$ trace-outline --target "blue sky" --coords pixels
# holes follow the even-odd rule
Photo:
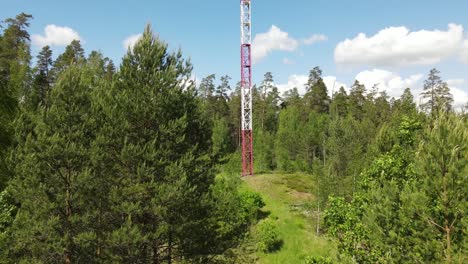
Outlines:
[[[380,90],[386,90],[391,96],[398,96],[407,85],[412,89],[415,95],[419,93],[424,79],[431,68],[435,67],[440,70],[444,79],[448,81],[458,105],[468,102],[468,15],[468,1],[458,0],[445,1],[435,0],[374,0],[370,1],[322,0],[292,0],[288,1],[252,0],[254,57],[258,58],[253,69],[254,82],[261,82],[264,72],[272,71],[276,82],[282,91],[297,85],[301,90],[309,70],[316,65],[320,66],[330,90],[341,85],[349,87],[356,78],[370,86],[378,82]],[[187,0],[120,1],[100,0],[89,1],[29,0],[0,0],[0,19],[14,16],[21,11],[34,15],[30,30],[34,57],[42,44],[51,44],[56,55],[63,51],[67,41],[72,36],[80,38],[86,51],[98,50],[118,63],[126,51],[123,42],[128,38],[142,32],[146,23],[151,23],[156,33],[174,49],[181,48],[186,57],[190,57],[194,65],[194,73],[199,79],[214,72],[218,77],[227,74],[233,77],[233,83],[239,79],[239,0],[207,0],[203,1]]]

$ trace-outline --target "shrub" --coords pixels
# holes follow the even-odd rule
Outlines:
[[[278,250],[282,245],[283,241],[279,237],[279,233],[277,228],[271,220],[267,219],[267,220],[260,222],[257,227],[257,240],[258,238],[257,246],[258,250],[266,253]]]
[[[257,219],[258,217],[258,213],[261,208],[265,206],[265,204],[262,198],[258,193],[250,191],[243,191],[241,192],[240,193],[240,197],[243,216],[242,216],[245,220],[249,221],[253,221]]]
[[[327,257],[322,257],[308,256],[305,261],[304,264],[331,264],[333,263],[331,259]]]

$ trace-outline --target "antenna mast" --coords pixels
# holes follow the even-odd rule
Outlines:
[[[252,121],[252,99],[251,56],[251,0],[240,0],[241,16],[241,107],[242,129],[242,176],[253,175],[253,144]]]

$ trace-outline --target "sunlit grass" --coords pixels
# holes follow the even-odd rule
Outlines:
[[[284,243],[281,249],[272,253],[257,253],[259,259],[259,263],[303,263],[306,256],[335,256],[335,245],[325,237],[316,235],[316,223],[312,216],[302,213],[294,208],[301,208],[308,204],[313,204],[315,200],[314,194],[314,183],[313,179],[310,175],[298,174],[263,174],[244,178],[247,187],[259,192],[263,197],[266,204],[264,210],[270,212],[269,218],[275,220],[279,232]]]

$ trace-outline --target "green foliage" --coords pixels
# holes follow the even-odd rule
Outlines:
[[[364,107],[366,100],[365,96],[366,88],[363,84],[359,83],[360,82],[356,80],[352,86],[351,87],[350,92],[348,98],[348,106],[349,112],[354,118],[361,121],[364,115]]]
[[[279,128],[276,136],[275,151],[277,166],[279,170],[290,172],[304,170],[306,169],[306,161],[304,155],[304,144],[303,144],[305,136],[305,124],[303,116],[299,107],[295,106],[291,106],[280,112],[279,121]]]
[[[278,230],[273,220],[266,219],[266,220],[260,222],[256,227],[257,247],[259,251],[266,253],[272,252],[277,250],[281,248],[283,242],[279,235]]]
[[[281,98],[271,72],[267,72],[260,86],[253,86],[255,172],[282,171],[307,173],[307,180],[299,173],[280,179],[272,177],[266,197],[245,189],[240,178],[240,112],[241,90],[239,82],[231,93],[230,76],[222,76],[218,85],[214,73],[204,78],[197,92],[192,80],[192,66],[179,52],[169,53],[167,44],[157,38],[148,27],[139,41],[126,53],[118,72],[112,61],[95,50],[86,57],[79,40],[72,41],[53,63],[51,49],[47,45],[38,53],[36,68],[30,69],[31,54],[28,28],[31,15],[23,13],[2,22],[0,37],[0,248],[3,263],[114,262],[142,263],[157,262],[254,262],[240,257],[239,251],[249,254],[248,229],[267,213],[259,210],[264,206],[277,209],[274,220],[262,220],[256,229],[260,251],[269,252],[282,244],[280,236],[289,235],[299,237],[311,223],[288,215],[289,209],[309,205],[304,216],[316,205],[317,234],[322,210],[327,232],[337,240],[341,262],[378,263],[463,262],[466,252],[467,135],[466,115],[450,113],[453,98],[439,71],[432,69],[424,85],[422,109],[431,113],[431,119],[417,110],[409,87],[399,99],[391,98],[376,85],[368,88],[355,80],[348,95],[342,86],[330,100],[319,66],[310,71],[306,94],[302,97],[294,87]],[[294,239],[282,237],[288,252],[295,252],[297,261],[303,261],[306,253],[294,248]],[[282,208],[277,199],[295,200],[284,194],[290,192],[305,200]],[[331,263],[329,259],[310,256],[306,263]],[[214,177],[217,162],[222,175]],[[283,188],[273,187],[276,180]],[[295,223],[279,222],[281,218]]]
[[[440,72],[434,68],[429,71],[428,77],[425,81],[423,91],[421,94],[425,101],[421,106],[421,110],[432,113],[433,118],[441,111],[447,111],[451,110],[452,105],[453,101],[453,97],[450,93],[450,90],[447,83],[442,80],[440,76]]]
[[[213,148],[213,154],[216,158],[220,159],[224,157],[229,152],[231,145],[229,141],[229,130],[228,125],[225,118],[218,117],[214,119],[213,124],[212,140]]]
[[[3,34],[0,34],[0,191],[6,187],[6,183],[11,177],[11,172],[8,168],[7,156],[13,143],[13,123],[17,114],[19,98],[25,93],[30,76],[30,69],[29,65],[31,57],[30,54],[30,36],[27,30],[30,24],[29,22],[32,17],[30,14],[21,13],[14,18],[6,18],[0,27],[0,29],[4,27]]]
[[[51,79],[56,80],[59,75],[67,68],[72,65],[83,64],[85,61],[84,51],[79,40],[72,40],[70,44],[65,48],[65,52],[57,57],[53,64],[53,68],[51,70]]]
[[[275,173],[261,174],[252,177],[245,177],[243,180],[249,188],[261,194],[266,205],[262,210],[262,216],[274,223],[278,232],[279,238],[283,241],[280,249],[270,254],[265,254],[261,252],[254,254],[259,258],[257,262],[266,264],[281,263],[301,263],[305,260],[306,256],[328,256],[335,260],[336,250],[334,241],[323,236],[317,236],[315,232],[315,222],[311,217],[309,207],[301,206],[315,201],[314,190],[315,179],[310,175],[302,173],[289,174]],[[256,240],[252,239],[255,244],[245,243],[255,249]],[[241,263],[253,263],[251,262],[238,262]],[[256,232],[252,232],[253,238]]]
[[[308,256],[304,262],[304,264],[331,264],[333,263],[331,259],[331,258],[326,257],[322,257]]]
[[[13,222],[16,215],[17,209],[11,196],[7,191],[8,190],[3,190],[0,194],[0,249],[8,248],[9,244],[10,228]],[[2,250],[0,253],[0,263],[3,263],[1,259],[6,259],[6,252]]]
[[[333,95],[333,99],[330,108],[330,114],[335,117],[338,116],[342,117],[346,116],[348,109],[348,98],[345,90],[344,87],[340,87],[339,91],[337,92]]]
[[[443,256],[445,262],[450,263],[466,254],[466,231],[468,227],[465,216],[468,206],[466,195],[468,188],[468,122],[462,116],[451,113],[440,112],[431,126],[427,126],[424,131],[424,138],[420,144],[416,155],[415,170],[418,177],[416,184],[408,186],[407,195],[409,211],[420,218],[434,234],[431,239],[440,243],[435,255]]]
[[[240,193],[240,197],[242,212],[242,218],[246,220],[250,220],[257,219],[258,217],[259,209],[265,206],[265,204],[262,198],[258,193],[249,191],[243,191]]]
[[[454,114],[442,115],[425,132],[425,136],[417,151],[415,147],[418,143],[421,125],[418,121],[403,116],[392,138],[393,146],[391,151],[376,158],[362,176],[362,184],[359,191],[348,204],[343,198],[331,198],[325,214],[325,221],[329,234],[338,239],[340,252],[362,263],[395,263],[441,262],[444,258],[449,263],[463,255],[464,245],[462,230],[466,229],[462,220],[464,212],[462,208],[466,208],[466,201],[462,198],[467,186],[462,184],[467,162],[459,162],[464,159],[466,143],[466,121]]]
[[[373,243],[369,239],[370,232],[368,228],[363,224],[361,220],[364,208],[364,199],[360,197],[356,196],[351,203],[346,202],[343,198],[336,197],[330,197],[329,200],[328,207],[324,213],[324,219],[325,225],[328,229],[328,233],[338,239],[338,248],[339,252],[345,255],[350,256],[358,263],[375,263],[379,262],[379,252],[373,248]]]
[[[307,92],[304,96],[305,104],[313,111],[320,113],[328,113],[329,109],[330,99],[328,96],[327,88],[321,76],[323,71],[318,67],[314,67],[310,72],[308,81],[306,85]]]
[[[265,205],[262,199],[257,193],[241,188],[241,181],[238,176],[240,174],[228,174],[224,173],[216,178],[215,184],[212,187],[212,200],[214,208],[207,222],[208,227],[217,235],[209,245],[215,259],[222,263],[226,263],[237,262],[244,258],[248,249],[243,248],[247,233],[251,226],[258,221],[260,209]]]
[[[264,130],[262,128],[254,130],[254,151],[255,159],[254,166],[255,172],[260,173],[270,171],[275,169],[275,162],[274,158],[275,146],[274,135],[269,132]]]

